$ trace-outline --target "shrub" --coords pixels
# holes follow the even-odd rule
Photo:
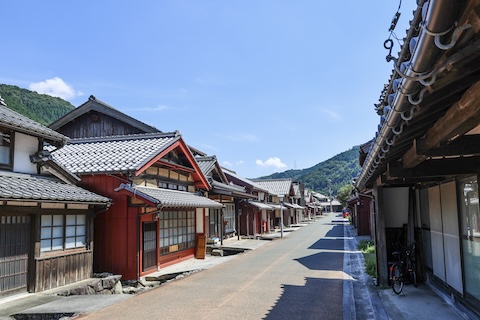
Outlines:
[[[365,265],[366,273],[375,278],[376,276],[376,261],[375,248],[374,244],[372,240],[361,240],[358,246],[358,249],[361,250],[364,256]]]

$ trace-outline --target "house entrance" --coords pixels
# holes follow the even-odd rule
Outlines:
[[[157,262],[157,222],[143,222],[143,244],[142,267],[143,271],[156,266]]]
[[[5,292],[15,290],[27,289],[28,259],[30,231],[30,216],[2,216],[0,219],[0,292]]]

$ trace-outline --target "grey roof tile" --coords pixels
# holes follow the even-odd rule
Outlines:
[[[71,140],[73,142],[56,151],[52,152],[52,157],[68,170],[76,174],[100,173],[123,172],[134,171],[138,170],[154,157],[164,150],[181,137],[178,133],[173,133],[163,134],[146,134],[87,139],[79,140]]]
[[[227,177],[227,179],[230,175],[229,181],[232,178],[236,179],[247,185],[248,185],[257,190],[265,192],[266,192],[270,191],[261,186],[252,180],[242,177],[236,174],[237,173],[233,171],[222,167],[223,172],[224,172]]]
[[[253,179],[252,181],[264,188],[268,190],[271,193],[277,195],[290,195],[290,193],[292,186],[292,181],[289,177],[288,179]]]
[[[14,111],[8,108],[2,99],[0,102],[0,124],[7,127],[15,130],[21,132],[31,135],[40,136],[52,141],[65,143],[69,140],[67,137],[37,122]]]
[[[106,204],[110,201],[109,199],[74,185],[68,184],[54,178],[38,176],[33,175],[0,171],[0,199],[6,200],[45,201],[85,202],[86,203]]]
[[[137,186],[131,186],[126,184],[122,184],[115,190],[118,191],[124,189],[134,194],[146,196],[151,198],[166,208],[223,208],[222,204],[205,197],[199,196],[192,193],[181,191],[157,188]]]

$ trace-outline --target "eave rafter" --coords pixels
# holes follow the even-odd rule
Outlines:
[[[468,157],[445,158],[435,159],[430,159],[413,168],[405,168],[401,162],[393,162],[388,164],[387,176],[391,179],[403,179],[403,181],[420,182],[423,180],[431,180],[435,178],[445,178],[450,176],[454,176],[480,173],[480,156],[472,156]]]
[[[421,140],[416,140],[412,147],[407,151],[403,157],[402,164],[403,168],[414,168],[423,162],[428,159],[427,153],[431,150],[450,144],[456,139],[462,136],[477,126],[480,121],[480,82],[477,82],[468,89],[459,101],[452,106],[443,117],[439,119]],[[418,153],[418,148],[423,151]]]

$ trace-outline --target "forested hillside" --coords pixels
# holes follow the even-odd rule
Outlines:
[[[336,195],[339,189],[345,185],[350,184],[355,177],[359,175],[361,168],[358,163],[359,151],[359,146],[356,146],[351,149],[341,153],[308,169],[298,170],[290,170],[280,173],[276,173],[262,178],[270,179],[283,178],[291,178],[295,181],[303,182],[306,188],[319,192],[325,195],[329,195],[329,189],[332,188],[332,194]]]
[[[10,85],[0,84],[0,96],[2,97],[9,108],[38,122],[44,125],[48,125],[75,108],[71,103],[60,98],[54,97],[48,95],[35,93],[36,92]]]

